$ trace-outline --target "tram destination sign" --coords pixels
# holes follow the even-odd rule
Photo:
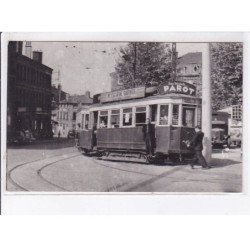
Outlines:
[[[160,95],[174,93],[183,94],[191,96],[195,96],[196,94],[196,86],[195,86],[192,84],[186,82],[182,82],[176,81],[177,82],[172,82],[162,85],[161,84],[158,88],[158,92]]]
[[[141,98],[145,97],[145,87],[138,87],[140,88],[126,89],[118,91],[102,93],[100,96],[100,102],[103,103],[116,101],[132,99]]]

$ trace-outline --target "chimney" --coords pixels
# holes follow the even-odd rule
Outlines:
[[[42,64],[42,52],[40,51],[33,51],[33,60],[38,62]]]
[[[30,41],[26,41],[25,46],[25,56],[26,56],[30,58],[31,58],[32,54],[32,49],[31,42]]]
[[[90,98],[90,91],[86,91],[85,94],[86,97]]]

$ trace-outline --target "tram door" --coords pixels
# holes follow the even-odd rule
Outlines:
[[[155,125],[156,127],[157,117],[157,113],[158,105],[156,104],[152,105],[149,105],[149,117],[151,121],[151,123]],[[156,148],[156,140],[154,142],[154,148]],[[155,133],[155,137],[156,139],[156,134]],[[156,132],[156,129],[155,130]]]
[[[93,147],[97,146],[97,138],[96,134],[97,130],[98,114],[98,111],[94,111],[93,114],[94,115],[93,118],[93,132],[92,141],[93,139],[92,143]]]
[[[156,124],[157,116],[157,104],[153,105],[150,105],[149,108],[149,117],[151,121],[151,123]]]

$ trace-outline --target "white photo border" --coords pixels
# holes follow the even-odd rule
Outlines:
[[[1,172],[2,180],[1,184],[2,192],[2,213],[7,214],[223,214],[227,213],[236,214],[244,214],[249,213],[250,209],[249,182],[249,172],[247,168],[250,162],[247,152],[246,138],[250,138],[246,127],[249,121],[250,117],[249,101],[246,95],[250,92],[250,85],[245,83],[250,82],[250,33],[234,32],[192,32],[164,33],[144,32],[140,33],[136,32],[108,33],[101,33],[2,33],[1,38],[1,65],[2,69],[1,80],[1,139]],[[222,42],[243,42],[244,59],[243,86],[243,172],[243,193],[188,193],[190,194],[182,193],[110,193],[62,192],[58,193],[54,192],[10,192],[6,191],[6,161],[7,157],[6,144],[6,121],[7,99],[7,47],[8,41],[71,41],[94,42],[100,41],[107,42],[147,41],[162,42],[185,42],[189,43]]]

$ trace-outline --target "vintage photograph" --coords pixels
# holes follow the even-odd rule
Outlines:
[[[242,169],[242,156],[243,50],[243,43],[239,42],[154,42],[133,41],[129,42],[85,41],[8,41],[6,129],[6,192],[30,192],[139,193],[239,193],[243,192]]]

